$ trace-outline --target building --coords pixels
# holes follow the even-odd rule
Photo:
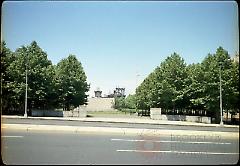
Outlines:
[[[90,112],[93,111],[115,111],[114,106],[115,101],[114,98],[109,98],[97,97],[95,98],[89,98],[88,100],[88,104],[86,106],[86,110]]]
[[[96,99],[97,98],[101,98],[102,96],[102,91],[98,90],[97,90],[95,91],[94,91]]]
[[[102,91],[98,88],[94,91],[95,95],[94,97],[90,98],[88,98],[88,101],[86,106],[86,110],[89,111],[117,111],[114,109],[115,101],[115,97],[125,97],[125,88],[121,88],[117,87],[114,91],[114,93],[107,95],[103,97],[102,95]]]
[[[125,93],[125,88],[119,88],[119,87],[115,89],[114,92],[114,96],[117,97],[125,97],[126,96]]]

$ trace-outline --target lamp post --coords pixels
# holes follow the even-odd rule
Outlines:
[[[136,100],[137,93],[138,79],[138,78],[140,75],[136,69],[136,82],[135,95],[135,109],[138,113],[137,109],[138,111],[137,106],[137,98]]]
[[[221,119],[220,124],[222,127],[223,123],[223,117],[222,113],[223,115],[222,108],[222,86],[221,73],[221,63],[220,65],[219,72],[220,86],[220,113]]]
[[[26,81],[25,85],[26,83],[25,96],[25,110],[24,117],[27,118],[27,85],[28,87],[27,80],[27,62],[26,65],[26,72],[25,70],[26,74],[26,78],[25,76]],[[27,57],[26,56],[26,58],[27,58]]]

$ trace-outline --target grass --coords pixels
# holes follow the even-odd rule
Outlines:
[[[86,116],[91,117],[126,117],[135,116],[132,114],[130,114],[130,110],[124,110],[118,111],[120,110],[112,111],[102,110],[104,111],[90,111],[86,114],[89,114]]]

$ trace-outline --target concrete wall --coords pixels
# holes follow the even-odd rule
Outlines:
[[[49,110],[32,110],[31,115],[31,116],[38,117],[42,117],[46,116],[53,117],[63,117],[63,111],[59,111]]]
[[[75,110],[68,111],[64,111],[48,110],[32,110],[32,112],[31,116],[36,117],[85,117],[87,116],[87,112],[85,108],[84,107],[86,106],[81,106],[74,109]]]
[[[87,103],[86,110],[89,111],[114,111],[115,109],[113,108],[114,104],[114,98],[89,98],[88,101],[88,105]]]
[[[196,122],[205,123],[209,123],[210,125],[211,121],[211,117],[201,116],[196,116],[180,115],[165,115],[161,114],[161,108],[151,108],[150,111],[150,117],[151,119],[160,120],[164,120],[181,121]]]
[[[179,115],[156,115],[158,114],[152,115],[150,113],[150,117],[151,119],[160,120],[165,120],[180,121],[196,122],[205,123],[209,123],[210,125],[211,121],[211,117],[199,116],[195,116]]]

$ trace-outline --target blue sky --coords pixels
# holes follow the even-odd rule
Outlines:
[[[34,39],[43,50],[47,52],[49,58],[53,64],[57,64],[62,58],[66,58],[70,54],[74,54],[82,64],[86,73],[88,82],[92,86],[88,95],[93,96],[93,92],[98,87],[106,94],[113,91],[116,86],[125,87],[127,94],[134,93],[135,87],[168,56],[177,51],[187,64],[201,62],[208,53],[214,53],[220,45],[232,55],[238,52],[239,35],[238,28],[238,10],[236,2],[219,2],[215,1],[211,2],[175,2],[145,1],[141,2],[127,1],[109,2],[99,1],[93,2],[74,1],[70,2],[64,1],[57,2],[43,1],[36,2],[22,1],[16,2],[5,1],[2,5],[2,40],[6,41],[8,47],[13,51],[17,48],[23,45],[29,45]],[[138,78],[135,73],[139,74]]]

